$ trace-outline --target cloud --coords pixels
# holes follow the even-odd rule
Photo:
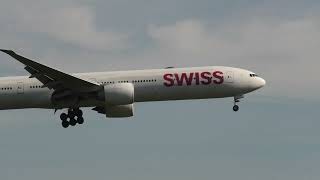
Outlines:
[[[108,29],[99,29],[96,23],[96,18],[93,10],[89,5],[75,4],[71,5],[67,2],[59,2],[55,4],[44,2],[32,1],[28,3],[18,6],[10,6],[11,12],[8,13],[12,16],[5,15],[6,21],[10,21],[11,28],[18,33],[38,33],[46,35],[58,41],[81,48],[95,50],[112,50],[125,48],[128,44],[128,35]]]
[[[209,53],[208,49],[213,48],[214,42],[207,38],[212,35],[209,35],[206,28],[201,22],[194,20],[184,20],[186,21],[177,22],[176,24],[167,26],[157,27],[153,25],[149,26],[148,33],[155,43],[161,47],[179,53],[191,53],[200,54],[204,53],[208,54]]]

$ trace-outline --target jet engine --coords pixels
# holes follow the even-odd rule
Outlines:
[[[134,88],[133,84],[129,83],[123,83],[119,84],[112,84],[104,86],[104,98],[103,98],[105,102],[105,113],[107,117],[129,117],[133,116],[134,112],[133,104],[134,102]]]
[[[126,105],[134,103],[134,88],[133,84],[129,83],[123,83],[119,84],[113,84],[104,86],[104,96],[105,104],[110,106],[119,105]]]
[[[106,112],[106,117],[113,118],[117,118],[132,117],[134,114],[134,108],[133,104],[129,104],[127,105],[122,105],[110,106],[106,107],[105,114]]]

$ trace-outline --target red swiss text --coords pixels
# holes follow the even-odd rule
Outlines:
[[[200,72],[180,73],[172,73],[164,74],[163,78],[164,80],[164,85],[168,87],[175,86],[182,86],[187,85],[185,86],[198,85],[204,85],[217,84],[221,84],[225,81],[224,80],[223,72],[219,71],[215,71],[213,72]]]

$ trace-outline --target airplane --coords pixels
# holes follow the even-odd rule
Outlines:
[[[132,117],[134,114],[134,103],[141,102],[159,101],[182,100],[221,98],[233,97],[233,111],[237,112],[239,108],[238,104],[245,94],[252,92],[265,86],[266,81],[253,72],[238,68],[219,66],[180,68],[171,67],[160,69],[104,72],[98,72],[71,74],[58,70],[29,59],[17,54],[11,50],[0,49],[0,50],[23,64],[26,71],[30,73],[30,76],[8,77],[0,77],[0,110],[33,108],[42,109],[67,110],[60,115],[62,127],[66,128],[84,123],[83,112],[80,108],[90,107],[95,111],[104,115],[108,118],[121,118]]]

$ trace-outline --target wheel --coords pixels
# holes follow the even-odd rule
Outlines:
[[[79,124],[83,124],[84,122],[84,118],[82,117],[78,117],[77,122]]]
[[[69,122],[69,123],[71,126],[75,126],[77,123],[77,121],[73,118],[71,118]]]
[[[79,109],[78,109],[74,111],[75,115],[78,117],[82,117],[83,115],[83,111]]]
[[[69,116],[65,113],[63,113],[60,115],[60,119],[63,121],[66,121],[68,117]]]
[[[71,119],[75,117],[75,112],[71,110],[68,110],[68,117]]]
[[[239,106],[238,105],[234,105],[233,107],[233,111],[237,112],[238,110],[239,112]]]
[[[64,128],[68,128],[69,126],[69,122],[67,121],[62,121],[62,127]]]

